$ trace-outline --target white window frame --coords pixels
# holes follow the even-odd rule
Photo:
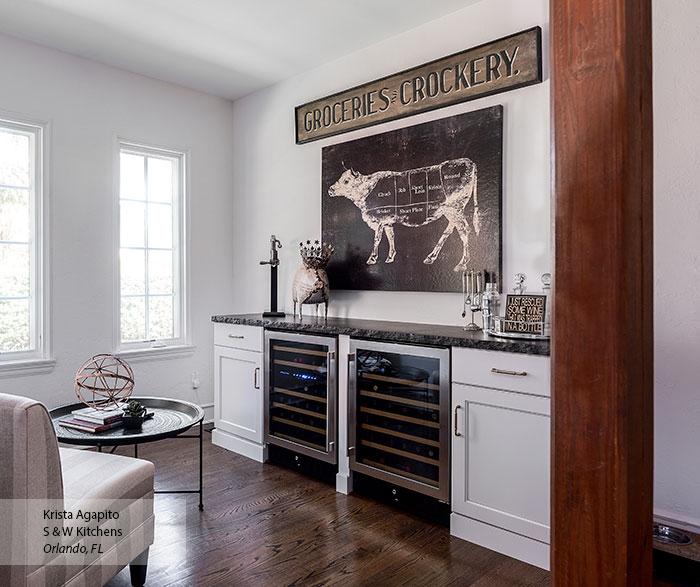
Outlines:
[[[49,262],[48,177],[48,166],[49,123],[33,120],[16,114],[0,112],[0,126],[5,129],[14,130],[31,135],[34,148],[34,155],[32,163],[33,195],[32,200],[33,226],[31,260],[33,267],[30,277],[30,290],[33,297],[30,320],[32,348],[24,351],[8,351],[0,352],[0,377],[10,377],[51,372],[55,363],[51,356],[50,317]]]
[[[187,228],[189,224],[188,188],[189,168],[189,153],[187,149],[172,149],[136,141],[117,138],[115,151],[114,250],[114,343],[115,353],[130,360],[146,359],[193,352],[194,348],[190,343],[189,270],[189,242]],[[120,261],[120,186],[121,152],[131,153],[151,157],[160,157],[177,160],[179,165],[176,190],[177,202],[173,204],[173,243],[179,269],[175,278],[176,287],[174,302],[176,308],[175,323],[179,328],[179,337],[166,339],[121,342],[121,284]]]

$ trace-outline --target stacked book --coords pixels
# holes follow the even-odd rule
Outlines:
[[[91,433],[99,433],[117,427],[122,426],[123,410],[114,408],[104,409],[96,409],[87,407],[81,409],[73,410],[70,416],[67,416],[59,420],[59,425],[69,428]]]

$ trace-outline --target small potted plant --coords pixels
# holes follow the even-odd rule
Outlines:
[[[126,429],[141,429],[146,413],[146,408],[136,400],[131,400],[124,409],[123,420],[123,424]]]

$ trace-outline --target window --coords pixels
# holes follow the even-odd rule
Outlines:
[[[119,163],[119,346],[120,350],[166,347],[185,344],[184,264],[183,246],[184,238],[184,154],[120,142]]]
[[[11,362],[43,358],[47,352],[45,324],[46,318],[44,289],[43,186],[43,151],[44,127],[14,121],[0,120],[0,364]]]

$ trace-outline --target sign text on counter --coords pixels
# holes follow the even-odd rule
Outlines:
[[[508,294],[506,300],[506,308],[504,326],[504,332],[535,334],[543,334],[544,330],[546,299],[546,295],[534,294]]]
[[[542,82],[541,31],[540,26],[530,29],[357,87],[296,107],[296,142],[300,144],[364,127],[466,101]]]

